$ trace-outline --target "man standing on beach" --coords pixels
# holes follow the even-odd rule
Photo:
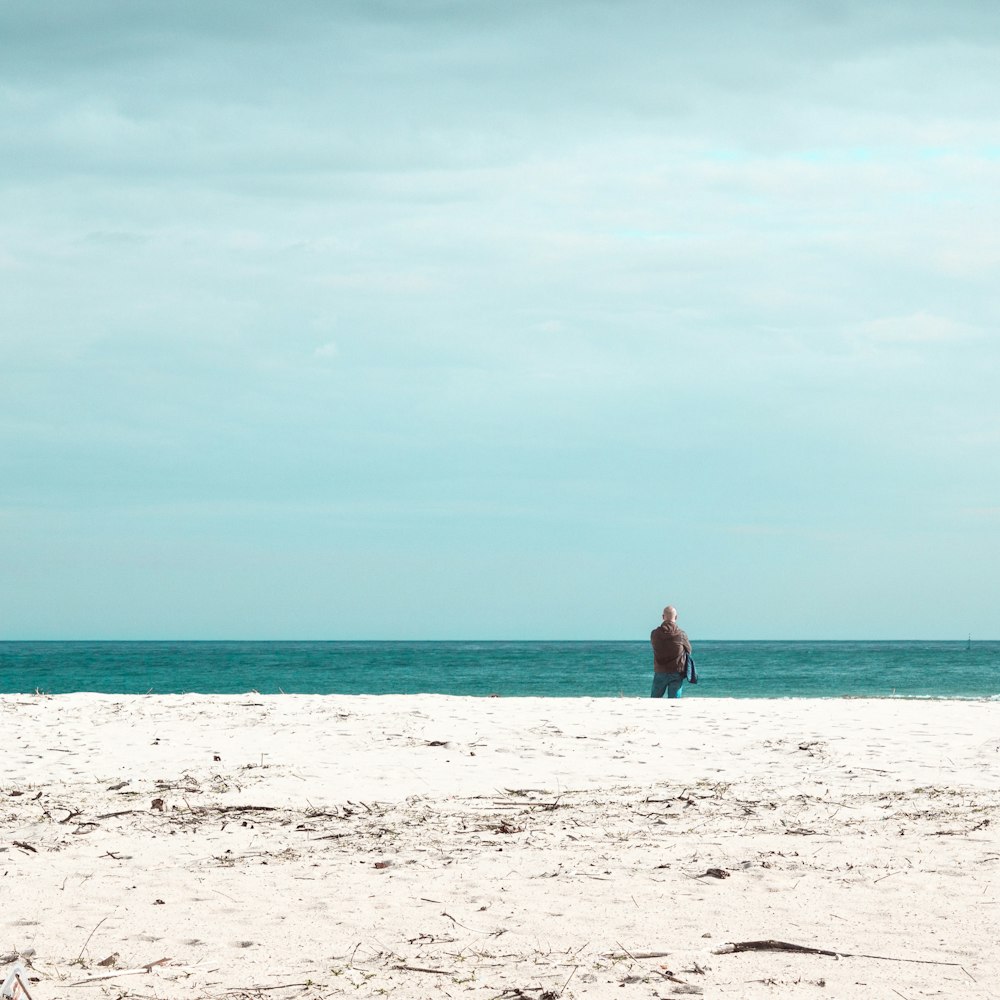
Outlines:
[[[691,651],[691,644],[685,632],[677,626],[677,612],[674,607],[668,606],[662,611],[662,624],[653,629],[650,636],[654,657],[654,673],[651,696],[656,699],[665,696],[672,699],[680,697],[686,674],[686,660]]]

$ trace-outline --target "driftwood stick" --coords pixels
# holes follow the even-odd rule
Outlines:
[[[633,960],[637,960],[635,955],[627,949],[619,941],[618,943],[622,953]],[[614,957],[618,957],[617,955]]]
[[[260,805],[234,805],[230,806],[199,806],[191,811],[195,812],[224,813],[253,812],[271,812],[278,811],[283,807]]]
[[[824,949],[775,940],[731,942],[712,950],[712,954],[728,954],[751,951],[778,951],[839,957],[855,957],[875,960],[962,967],[961,963],[926,959],[903,958],[863,953],[854,953]]]
[[[405,964],[398,964],[393,966],[394,969],[400,970],[447,975],[453,975],[454,973],[448,970],[419,967]]]
[[[727,954],[751,951],[779,951],[823,955],[834,957],[848,954],[845,952],[841,952],[769,939],[770,940],[747,941],[727,943],[713,950],[712,954]]]
[[[321,985],[313,983],[303,982],[301,983],[293,983],[268,986],[259,985],[255,984],[251,986],[232,989],[226,991],[226,995],[243,995],[248,992],[260,992],[301,987],[307,987],[311,985]]]
[[[485,930],[473,928],[458,921],[447,912],[442,912],[441,916],[446,917],[458,926],[476,933],[480,933],[485,934],[490,932]]]
[[[665,952],[628,952],[623,950],[621,953],[605,953],[605,957],[614,958],[619,958],[623,955],[636,959],[654,959],[670,957],[671,953]]]
[[[95,976],[67,984],[71,987],[85,986],[100,982],[125,976],[129,976],[143,974],[149,974],[154,967],[165,965],[170,962],[170,958],[162,958],[139,967],[118,971],[103,975]]]
[[[663,978],[672,982],[687,985],[684,981],[676,977],[672,972],[661,969],[656,969],[651,970],[659,974]],[[620,947],[624,953],[634,960],[638,960],[639,956],[629,951],[618,941]],[[663,955],[656,955],[653,957],[667,957]]]
[[[112,914],[108,914],[99,921],[94,927],[86,939],[77,958],[78,962],[81,958],[95,932]]]
[[[558,994],[560,998],[565,992],[571,980],[578,970],[580,966],[576,965],[578,966],[574,966],[569,976],[564,983]]]

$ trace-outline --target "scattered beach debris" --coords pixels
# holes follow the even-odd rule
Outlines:
[[[442,792],[427,776],[448,771],[445,755],[423,755],[423,748],[449,744],[401,735],[414,781],[401,785],[324,780],[343,773],[338,732],[328,745],[335,772],[318,755],[315,774],[291,757],[239,778],[239,761],[258,757],[258,733],[225,753],[234,763],[215,769],[209,747],[219,734],[213,727],[189,755],[163,759],[171,734],[155,755],[148,749],[149,729],[130,736],[155,770],[69,771],[61,782],[27,773],[22,795],[6,798],[5,859],[24,884],[52,889],[56,907],[29,909],[24,924],[62,920],[62,951],[44,945],[44,995],[83,996],[65,987],[94,984],[86,996],[260,998],[295,992],[299,1000],[319,1000],[333,988],[415,996],[451,987],[501,1000],[557,1000],[590,993],[698,995],[735,980],[777,986],[830,984],[830,995],[851,995],[845,977],[879,984],[889,995],[917,995],[917,980],[928,975],[988,975],[996,967],[986,948],[952,944],[923,922],[903,949],[917,959],[836,951],[877,941],[861,931],[842,890],[879,895],[888,915],[893,893],[910,894],[926,879],[934,890],[933,915],[946,920],[970,885],[982,891],[1000,858],[988,834],[1000,827],[1000,792],[947,784],[929,772],[849,787],[839,769],[721,780],[715,772],[662,779],[610,763],[602,785],[569,773],[550,789],[505,787],[550,780],[548,761],[508,770]],[[319,933],[324,913],[337,904],[331,885],[376,912],[378,941],[367,926],[339,931],[332,954],[302,946],[275,985],[265,965],[290,933]],[[778,940],[736,941],[710,952],[738,929],[720,922],[731,904],[740,907],[740,929],[779,932],[808,906],[818,914],[803,945]],[[251,925],[243,909],[252,894],[270,900],[290,887],[303,905],[298,916],[268,913],[288,928],[272,939],[264,918]],[[676,937],[658,934],[641,919],[664,897],[692,906],[688,930]],[[146,948],[170,949],[169,939],[200,949],[195,956],[137,966]],[[118,902],[129,916],[98,923],[74,964],[75,940]],[[469,730],[457,731],[448,756],[470,747]],[[412,904],[403,909],[383,902],[391,885]],[[651,950],[607,952],[619,937]],[[544,940],[526,936],[535,919],[547,922]],[[79,896],[72,918],[58,911],[73,892]],[[794,765],[812,769],[811,754],[800,748]],[[341,797],[363,792],[373,797],[366,804]],[[114,980],[153,972],[147,980]],[[238,943],[250,931],[260,941]]]
[[[506,988],[492,1000],[558,1000],[560,994],[551,990],[546,990],[540,987],[532,987]]]
[[[121,977],[151,973],[154,968],[167,965],[172,961],[169,957],[164,957],[141,966],[128,969],[119,970],[109,973],[89,977],[69,983],[70,987],[86,986],[96,982],[104,981]]]
[[[656,959],[670,957],[672,953],[663,951],[631,952],[614,952],[604,953],[604,957],[616,960],[620,960],[627,957],[638,960],[641,959]]]
[[[708,868],[708,869],[696,878],[704,878],[709,877],[721,880],[730,877],[731,873],[725,869],[716,867]]]
[[[524,832],[525,828],[523,825],[517,825],[511,822],[505,816],[499,823],[486,828],[489,832],[506,835],[511,835]]]
[[[430,973],[451,976],[456,974],[453,971],[440,969],[422,967],[405,964],[398,964],[391,967],[397,970],[409,971],[425,973]]]
[[[30,947],[22,950],[16,950],[1,956],[0,957],[0,963],[5,965],[19,962],[27,968],[32,968],[31,960],[36,953],[34,947]]]
[[[803,954],[820,955],[837,958],[847,957],[886,961],[948,966],[962,968],[962,963],[927,959],[918,959],[831,950],[776,940],[768,940],[733,942],[726,943],[712,950],[713,954],[720,955],[747,952],[769,951],[778,952],[790,952]]]

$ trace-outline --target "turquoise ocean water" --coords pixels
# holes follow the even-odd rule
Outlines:
[[[0,693],[63,693],[83,691],[125,694],[213,693],[412,694],[589,697],[648,697],[651,675],[651,654],[648,642],[154,642],[0,642]],[[1000,642],[781,642],[694,641],[700,684],[686,687],[684,697],[909,697],[1000,698]]]

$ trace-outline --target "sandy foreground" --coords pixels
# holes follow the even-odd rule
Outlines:
[[[1000,702],[821,700],[472,699],[437,696],[249,696],[0,696],[4,742],[0,783],[0,980],[17,960],[28,966],[33,999],[221,997],[492,997],[509,1000],[585,997],[1000,997]],[[784,942],[835,954],[764,949],[717,951],[747,942]]]

